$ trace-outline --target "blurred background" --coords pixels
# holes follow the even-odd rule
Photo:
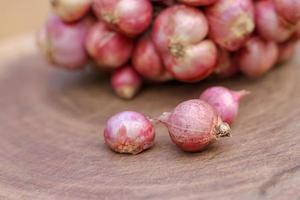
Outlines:
[[[26,33],[35,31],[40,27],[45,20],[49,9],[49,4],[48,0],[0,0],[1,15],[0,22],[1,26],[0,33],[0,40]]]

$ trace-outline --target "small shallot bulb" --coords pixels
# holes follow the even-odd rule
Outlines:
[[[54,12],[55,13],[65,22],[73,22],[78,20],[85,16],[88,12],[89,11],[92,4],[92,0],[50,0],[51,5]]]
[[[239,71],[238,67],[233,57],[232,53],[222,48],[219,48],[218,51],[218,55],[217,66],[214,72],[217,77],[222,78],[228,78],[232,77],[238,73]]]
[[[223,121],[229,123],[227,124],[232,124],[236,118],[238,113],[239,105],[240,101],[247,95],[249,94],[249,92],[245,90],[237,91],[230,90],[224,87],[218,86],[214,86],[216,87],[211,87],[207,89],[200,95],[200,99],[207,102],[209,104],[213,107],[214,107],[216,111]]]
[[[116,70],[113,74],[111,78],[111,84],[116,94],[120,97],[124,99],[132,99],[137,93],[141,87],[142,83],[142,80],[140,76],[131,66],[127,65],[125,66],[120,68]]]
[[[154,21],[152,35],[152,39],[159,53],[162,58],[167,69],[175,79],[187,82],[199,81],[205,78],[211,74],[215,68],[217,57],[217,49],[215,44],[210,40],[204,40],[208,32],[208,25],[204,14],[199,10],[195,8],[182,5],[174,5],[163,10]]]
[[[300,20],[300,1],[298,0],[273,0],[274,3],[277,11],[279,14],[281,16],[286,20],[293,24],[295,24],[299,22]]]
[[[91,26],[92,26],[93,20],[89,18],[84,19],[75,23],[69,24],[63,23],[58,17],[54,15],[50,15],[48,18],[46,23],[38,33],[37,36],[37,43],[44,56],[48,59],[47,60],[55,65],[68,69],[79,69],[84,67],[88,61],[88,56],[84,45],[87,34]]]
[[[148,149],[153,146],[155,137],[155,131],[152,124],[144,115],[137,112],[131,111],[124,111],[113,116],[108,120],[106,126],[104,130],[104,139],[106,144],[114,151],[119,153],[136,154],[140,153],[143,151]]]
[[[247,75],[249,77],[255,78],[263,75],[269,71],[275,64],[278,58],[278,48],[277,44],[271,41],[266,41],[262,39],[259,37],[251,37],[247,42],[245,46],[237,52],[236,59],[239,67],[243,74]]]
[[[131,55],[133,47],[133,41],[129,38],[119,33],[115,32],[111,30],[102,22],[98,22],[92,27],[87,36],[86,47],[90,55],[94,60],[99,68],[112,69],[118,68],[126,63],[129,59]]]
[[[200,151],[206,148],[210,144],[214,142],[218,138],[230,136],[230,127],[227,123],[223,122],[216,112],[214,108],[206,102],[199,99],[193,99],[181,103],[170,113],[164,113],[160,116],[159,121],[165,125],[168,129],[171,139],[179,148],[185,151],[194,152]]]
[[[176,0],[179,2],[187,5],[194,6],[206,6],[214,3],[218,0]]]
[[[132,57],[132,64],[136,71],[144,77],[150,80],[155,80],[159,79],[165,75],[166,71],[165,66],[164,68],[163,62],[155,47],[149,34],[146,34],[138,40],[134,49]]]
[[[274,4],[272,0],[263,0],[255,2],[256,29],[260,36],[267,40],[271,40],[277,42],[283,42],[287,40],[293,33],[295,29],[295,25],[293,25],[287,22],[282,18],[280,17],[276,11]]]
[[[134,37],[140,34],[146,30],[150,24],[152,19],[152,14],[153,10],[151,2],[148,0],[94,0],[93,8],[97,17],[102,20],[111,28],[124,34],[128,36]]]
[[[222,47],[230,51],[234,51],[240,48],[245,42],[249,36],[254,30],[255,26],[254,19],[254,9],[252,0],[218,0],[217,2],[210,6],[206,10],[206,15],[208,19],[210,27],[210,35],[213,40]]]

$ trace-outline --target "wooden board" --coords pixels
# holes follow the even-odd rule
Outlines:
[[[89,71],[72,73],[50,67],[38,54],[31,39],[27,36],[5,42],[0,45],[0,137],[0,200],[21,200],[43,199],[75,200],[84,199],[94,200],[111,199],[185,199],[189,200],[210,199],[281,199],[300,199],[300,76],[299,58],[275,69],[265,77],[255,80],[250,80],[243,77],[222,81],[210,80],[195,84],[185,84],[177,83],[147,86],[139,96],[132,101],[123,101],[115,97],[109,86],[109,79],[104,75]],[[156,144],[152,149],[135,156],[122,155],[111,152],[103,143],[102,131],[107,118],[117,112],[125,110],[136,110],[151,116],[158,116],[161,112],[170,110],[181,101],[192,98],[197,98],[203,89],[211,85],[224,85],[234,89],[246,89],[252,91],[252,95],[242,103],[238,119],[233,127],[233,137],[219,141],[202,153],[185,153],[179,150],[171,143],[166,129],[161,126],[157,126]]]

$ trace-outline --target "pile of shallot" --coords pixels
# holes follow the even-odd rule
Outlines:
[[[66,69],[84,69],[90,62],[98,69],[111,72],[111,84],[117,95],[125,99],[131,99],[138,93],[144,81],[151,82],[163,82],[173,80],[188,82],[198,82],[210,76],[225,78],[232,77],[240,72],[248,77],[254,78],[262,76],[273,68],[276,64],[288,61],[293,55],[295,45],[300,37],[300,0],[172,0],[50,0],[52,11],[45,24],[38,33],[37,38],[38,45],[49,62]]]

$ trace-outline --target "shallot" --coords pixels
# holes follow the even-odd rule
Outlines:
[[[105,22],[111,28],[124,34],[128,36],[134,37],[140,34],[145,31],[150,24],[152,19],[152,14],[153,10],[152,5],[149,0],[94,0],[93,8],[97,17]]]
[[[149,34],[146,34],[137,41],[132,57],[132,63],[137,72],[147,79],[154,80],[160,79],[166,72],[166,70],[163,64],[162,60],[155,47]]]
[[[212,5],[207,7],[206,11],[206,15],[208,19],[210,27],[210,37],[218,44],[222,47],[228,50],[233,51],[237,50],[243,45],[250,35],[254,30],[255,26],[254,21],[254,9],[252,0],[237,0],[233,1],[223,0],[219,0]]]
[[[204,40],[208,32],[208,26],[207,21],[203,13],[198,9],[182,5],[174,5],[163,10],[158,16],[154,22],[152,34],[152,39],[160,54],[167,69],[175,79],[188,82],[202,80],[211,74],[216,67],[217,53],[216,45],[210,40]]]
[[[131,99],[136,95],[140,88],[142,84],[142,82],[141,78],[137,73],[131,66],[127,65],[125,66],[120,68],[115,71],[112,76],[111,80],[111,84],[116,94],[120,97],[124,99]]]
[[[217,139],[222,137],[226,137],[230,136],[230,126],[225,122],[223,122],[216,112],[214,108],[206,102],[199,99],[193,99],[180,103],[172,112],[168,112],[164,113],[160,116],[159,121],[165,125],[168,129],[171,138],[174,143],[181,149],[185,151],[194,152],[202,150],[212,143]]]
[[[262,39],[259,37],[253,37],[249,39],[244,47],[238,51],[236,57],[239,68],[243,73],[249,77],[253,77],[253,78],[262,76],[263,75],[271,69],[275,64],[278,58],[278,48],[277,44],[271,41],[266,41]]]
[[[86,42],[86,47],[90,55],[95,61],[98,67],[106,69],[114,69],[119,67],[125,64],[130,58],[132,52],[133,46],[133,41],[129,38],[119,33],[115,32],[111,30],[102,22],[97,22],[91,29],[88,34]]]
[[[267,40],[271,40],[277,42],[283,42],[287,40],[293,33],[295,29],[295,25],[289,23],[279,16],[277,12],[276,11],[274,4],[272,0],[263,0],[255,2],[256,27],[258,32],[263,38]]]
[[[84,43],[88,32],[94,21],[90,18],[86,18],[76,23],[68,24],[63,23],[57,16],[52,14],[48,18],[47,22],[38,33],[37,38],[37,42],[42,52],[49,62],[62,67],[69,69],[76,69],[83,68],[88,61],[88,56],[86,52]]]
[[[227,122],[228,124],[232,124],[236,118],[238,113],[239,105],[240,101],[247,95],[249,94],[249,92],[245,90],[237,91],[230,90],[224,87],[218,86],[214,86],[216,87],[211,87],[207,89],[200,95],[200,99],[207,102],[209,104],[213,107],[214,107],[218,114],[224,122]]]
[[[92,0],[50,0],[51,5],[53,10],[61,19],[62,20],[66,22],[73,22],[78,20],[85,16],[88,12],[89,11],[92,4]]]
[[[124,111],[113,116],[108,120],[106,126],[104,130],[104,136],[105,142],[113,151],[121,153],[133,154],[137,154],[153,146],[155,137],[155,131],[150,121],[142,114],[137,112],[129,111]]]

